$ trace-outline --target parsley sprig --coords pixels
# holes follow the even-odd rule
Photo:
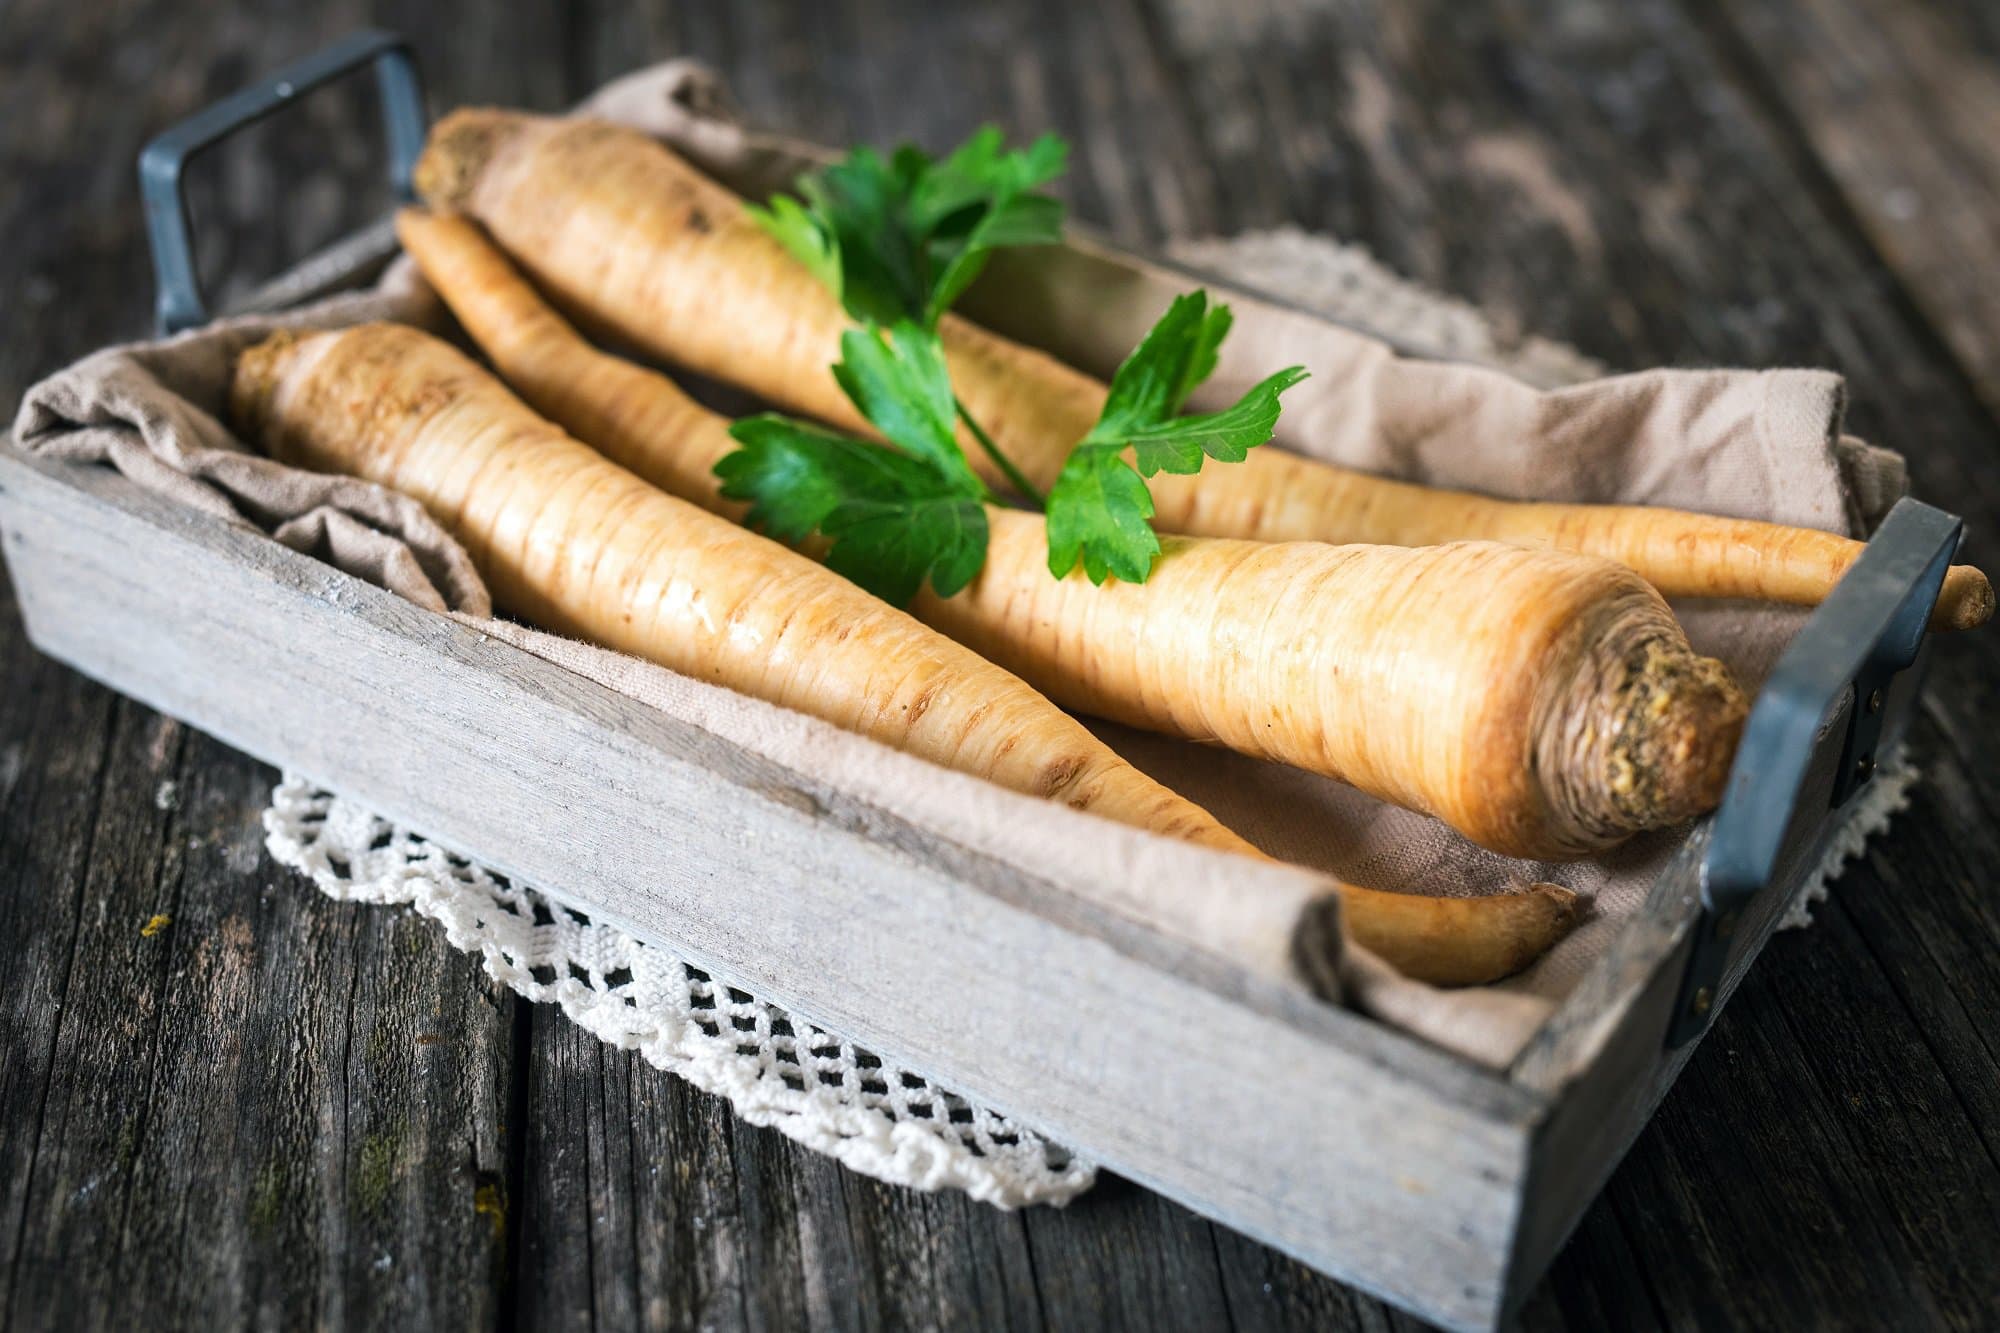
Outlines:
[[[1115,373],[1098,423],[1070,452],[1047,500],[1049,568],[1060,579],[1080,562],[1094,585],[1113,575],[1126,582],[1144,582],[1161,548],[1150,522],[1155,510],[1144,480],[1160,473],[1198,473],[1205,458],[1237,463],[1272,437],[1280,412],[1279,394],[1307,377],[1302,367],[1292,367],[1267,377],[1226,410],[1193,416],[1179,415],[1189,395],[1212,374],[1233,317],[1227,305],[1210,304],[1204,290],[1179,296]]]
[[[733,422],[730,433],[742,446],[715,465],[724,497],[752,501],[747,521],[787,541],[801,542],[817,531],[831,541],[827,565],[885,600],[904,606],[928,580],[940,596],[951,596],[969,583],[984,563],[989,533],[984,505],[994,498],[968,464],[955,439],[953,401],[940,343],[934,334],[903,321],[885,337],[876,325],[846,331],[834,375],[850,399],[890,442],[890,447],[855,439],[771,413]]]
[[[749,207],[752,216],[838,295],[851,318],[888,327],[907,320],[929,329],[981,272],[993,250],[1001,247],[1060,243],[1063,211],[1059,201],[1035,191],[1064,172],[1068,146],[1053,134],[1021,150],[1005,151],[1000,130],[989,125],[940,163],[910,144],[885,157],[867,146],[797,182],[802,201],[778,195],[767,208]]]
[[[1023,150],[1007,150],[998,127],[986,126],[941,162],[907,143],[886,157],[870,147],[855,148],[845,159],[797,181],[800,199],[775,195],[768,207],[749,206],[750,215],[837,295],[848,315],[859,323],[894,327],[908,322],[934,332],[943,314],[984,269],[993,249],[1061,242],[1062,203],[1036,190],[1065,171],[1068,148],[1062,139],[1047,134]],[[1042,495],[960,403],[955,413],[1016,491],[1040,506]]]
[[[799,182],[800,200],[781,195],[751,214],[836,294],[858,326],[845,332],[833,375],[859,411],[890,443],[887,448],[770,413],[736,422],[730,431],[741,447],[716,465],[726,497],[751,501],[749,521],[795,543],[818,533],[830,542],[828,565],[887,600],[904,605],[927,583],[947,598],[964,588],[983,566],[990,533],[984,507],[997,499],[968,464],[955,432],[960,421],[1021,496],[1046,512],[1050,571],[1060,578],[1080,564],[1090,580],[1145,581],[1160,551],[1146,479],[1160,472],[1194,474],[1208,458],[1234,463],[1270,438],[1280,413],[1279,395],[1306,376],[1297,366],[1271,375],[1222,412],[1181,415],[1191,393],[1213,373],[1232,315],[1199,291],[1178,298],[1115,373],[1099,421],[1073,449],[1045,499],[956,399],[950,384],[937,322],[1000,246],[1056,243],[1061,237],[1061,205],[1036,190],[1062,172],[1067,146],[1050,135],[1023,150],[1005,151],[998,130],[986,129],[940,163],[908,145],[886,158],[866,147]]]

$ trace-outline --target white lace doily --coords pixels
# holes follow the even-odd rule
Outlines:
[[[716,978],[665,951],[564,907],[537,891],[447,851],[302,777],[287,773],[276,788],[263,819],[270,854],[337,900],[407,906],[443,925],[452,946],[481,954],[487,973],[530,1001],[557,1003],[568,1017],[613,1046],[638,1051],[647,1061],[729,1101],[735,1112],[877,1179],[926,1190],[951,1188],[1003,1208],[1067,1201],[1094,1183],[1095,1165],[996,1114]]]
[[[1813,909],[1828,898],[1832,884],[1838,879],[1849,861],[1863,854],[1870,839],[1886,830],[1895,815],[1908,807],[1911,790],[1922,774],[1908,759],[1902,746],[1882,756],[1871,784],[1853,798],[1848,815],[1829,841],[1813,874],[1807,877],[1779,920],[1778,930],[1802,929],[1813,924]]]

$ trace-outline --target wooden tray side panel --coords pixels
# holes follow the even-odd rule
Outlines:
[[[844,798],[819,784],[269,542],[142,493],[108,469],[45,464],[0,450],[0,531],[31,637],[45,651],[250,753],[306,771],[487,861],[1040,1128],[1138,1181],[1327,1272],[1453,1327],[1486,1328],[1497,1319],[1520,1207],[1529,1138],[1545,1101],[1339,1010],[1205,974],[1202,957],[1142,930],[1075,914],[1069,895]]]
[[[1703,820],[1661,877],[1639,918],[1514,1065],[1514,1081],[1548,1098],[1552,1112],[1536,1133],[1506,1307],[1519,1303],[1547,1268],[1699,1046],[1699,1038],[1675,1049],[1665,1045],[1690,951],[1701,891],[1701,867],[1713,828]],[[1726,1005],[1841,830],[1842,819],[1827,813],[1843,756],[1841,743],[1855,703],[1850,692],[1823,723],[1774,884],[1740,918],[1714,1005],[1717,1012]],[[1887,698],[1882,750],[1899,744],[1922,687],[1922,661],[1898,676]]]

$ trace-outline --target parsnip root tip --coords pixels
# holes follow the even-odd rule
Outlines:
[[[289,330],[277,330],[240,353],[232,378],[230,389],[230,414],[237,427],[253,436],[261,430],[266,411],[265,399],[277,379],[277,369],[297,336]]]
[[[1587,908],[1590,900],[1567,887],[1550,882],[1534,882],[1516,890],[1543,900],[1564,926],[1573,923]]]
[[[1486,984],[1500,980],[1529,966],[1563,938],[1580,918],[1587,901],[1558,884],[1538,883],[1500,893],[1458,899],[1345,886],[1341,889],[1348,936],[1408,977],[1436,986],[1451,987]]]
[[[1713,809],[1719,804],[1748,713],[1749,700],[1718,660],[1692,655],[1676,661],[1664,687],[1656,684],[1639,698],[1638,707],[1644,711],[1628,724],[1626,742],[1619,752],[1641,773],[1658,775],[1658,789],[1646,798],[1647,818],[1641,827],[1669,825]]]
[[[1493,981],[1518,972],[1534,963],[1569,933],[1587,912],[1590,900],[1563,886],[1548,882],[1536,882],[1514,889],[1501,897],[1515,905],[1507,917],[1508,930],[1496,943],[1501,952],[1499,961],[1494,965],[1499,974]]]
[[[1991,619],[1995,608],[1995,595],[1991,582],[1983,572],[1972,566],[1954,566],[1947,573],[1931,623],[1933,629],[1967,630],[1979,627]]]

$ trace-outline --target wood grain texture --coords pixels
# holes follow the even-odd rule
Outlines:
[[[512,997],[489,990],[477,966],[425,925],[304,895],[266,860],[258,818],[273,772],[64,670],[27,647],[9,588],[0,620],[0,905],[10,973],[0,1050],[0,1321],[10,1328],[500,1322],[506,1289],[506,1247],[474,1205],[479,1188],[506,1179],[505,1112],[516,1077]],[[34,332],[0,341],[0,399],[9,411],[32,379],[108,341],[145,332],[150,288],[131,164],[145,135],[365,17],[354,7],[330,5],[295,29],[237,11],[16,3],[0,25],[1,288]],[[287,194],[284,227],[206,219],[211,252],[269,272],[337,223],[324,190]],[[269,160],[231,187],[261,209],[280,192]],[[293,133],[294,160],[309,159],[323,136]]]
[[[455,3],[408,14],[341,1],[304,16],[245,5],[89,7],[11,0],[0,28],[0,283],[22,335],[0,341],[0,402],[10,407],[31,378],[145,324],[150,288],[129,181],[137,143],[169,119],[362,20],[413,25],[437,107],[481,97],[555,107],[604,75],[689,50],[721,66],[758,120],[827,139],[911,135],[941,146],[984,119],[1076,137],[1075,209],[1127,241],[1290,222],[1360,239],[1405,272],[1482,301],[1511,326],[1570,338],[1619,366],[1671,362],[1831,363],[1851,376],[1857,430],[1910,452],[1919,492],[1969,517],[1973,558],[1993,559],[1996,425],[1970,388],[1968,343],[1942,333],[1812,137],[1779,92],[1791,3],[1673,3],[1391,7],[1326,0],[985,7],[877,3],[519,7],[502,16]],[[1813,935],[1778,939],[1523,1313],[1526,1327],[1991,1325],[1997,1298],[1963,1282],[2000,1241],[1972,1200],[1937,1202],[1927,1171],[1984,1182],[1995,1156],[2000,1058],[1988,1019],[2000,994],[1992,868],[2000,859],[2000,772],[1988,753],[2000,704],[2000,658],[1987,635],[1946,645],[1913,747],[1930,776],[1895,829],[1842,883],[1834,907],[1853,928],[1829,969]],[[536,1292],[582,1293],[606,1326],[877,1327],[894,1322],[986,1327],[1403,1327],[1405,1317],[1116,1180],[1066,1211],[1002,1215],[868,1186],[623,1053],[604,1052],[540,1013],[504,1029],[516,1054],[510,1140],[517,1179],[505,1273],[487,1278],[512,1312],[467,1289],[453,1323],[546,1325],[582,1303],[540,1304]],[[143,923],[159,903],[230,895],[224,866],[195,860],[168,886],[162,825],[141,799],[158,720],[32,653],[10,608],[0,613],[0,941],[14,985],[0,1005],[0,1302],[8,1327],[48,1327],[50,1316],[22,1299],[24,1263],[60,1227],[69,1260],[99,1274],[140,1255],[162,1288],[123,1295],[121,1310],[164,1325],[215,1323],[243,1307],[222,1285],[197,1282],[204,1244],[127,1243],[122,1221],[51,1191],[45,1158],[116,1176],[116,1140],[69,1139],[42,1111],[79,1095],[51,1081],[67,1010],[128,1014],[140,969],[78,965],[83,926],[98,915]],[[329,907],[281,876],[273,894],[300,895],[322,956],[244,1021],[268,1025],[301,1004],[305,976],[352,977],[384,914]],[[540,1222],[537,1200],[575,1183],[579,1143],[629,1133],[646,1170]],[[170,759],[185,792],[202,782],[253,814],[267,769],[190,737]],[[227,1175],[230,1106],[182,1101],[186,1177]],[[155,1038],[184,1053],[215,1033],[201,994],[185,983],[157,988]],[[284,1201],[284,1232],[310,1251],[323,1199],[340,1199],[338,1162],[303,1157],[309,1180]],[[1932,114],[1928,70],[1912,64],[1847,131],[1862,148],[1880,116]],[[1911,253],[1944,253],[1976,221],[1930,208],[1898,225]],[[241,1086],[287,1134],[305,1134],[316,1113],[261,1076]],[[271,1276],[270,1318],[299,1323],[321,1310],[313,1279]],[[1862,40],[1902,5],[1810,8]],[[1956,62],[1996,68],[1977,7],[1964,9]],[[234,187],[249,219],[272,207],[277,177],[243,168]],[[383,1065],[376,1095],[438,1096],[419,1067]],[[131,878],[84,889],[97,843],[122,850]],[[229,253],[253,271],[301,251],[245,235]],[[493,1005],[472,972],[423,1003]],[[533,1084],[623,1090],[540,1100],[548,1119],[524,1118]],[[426,1254],[464,1219],[408,1220]],[[142,791],[115,796],[112,772],[137,776]]]
[[[1989,408],[2000,409],[2000,276],[1991,260],[2000,237],[2000,56],[2000,22],[1990,6],[1949,4],[1938,0],[1796,0],[1746,4],[1723,1],[1712,19],[1721,44],[1763,73],[1765,103],[1826,172],[1826,182],[1878,252],[1903,290],[1974,381]]]
[[[417,920],[375,923],[274,887],[253,816],[266,774],[199,762],[218,743],[196,736],[184,777],[123,782],[121,792],[153,809],[127,827],[161,832],[155,864],[122,864],[99,841],[83,891],[108,906],[118,898],[112,877],[151,880],[161,892],[155,933],[128,910],[87,915],[76,963],[106,974],[65,1008],[11,1298],[14,1310],[63,1326],[144,1324],[163,1297],[227,1318],[282,1323],[301,1310],[328,1322],[432,1322],[496,1307],[502,1247],[475,1208],[476,1190],[498,1178],[504,1155],[499,1115],[512,1074],[495,1001],[469,964]],[[179,757],[172,724],[151,719],[129,748]],[[205,1021],[166,1026],[162,1014],[200,1011]],[[296,1008],[273,1014],[270,995],[295,995]]]

